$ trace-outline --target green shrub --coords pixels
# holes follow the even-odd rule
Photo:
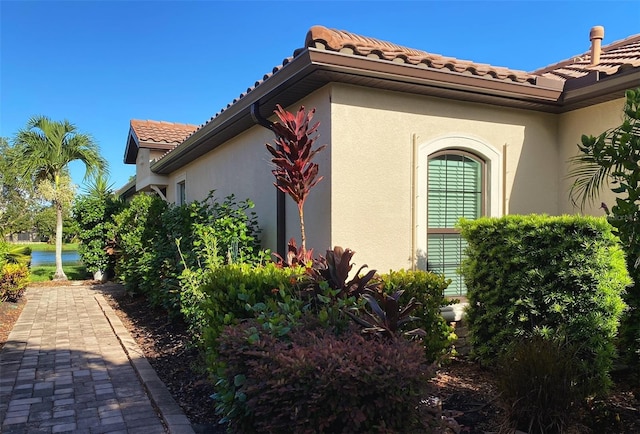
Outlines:
[[[585,391],[581,387],[580,374],[581,370],[576,348],[558,339],[547,339],[540,336],[518,340],[500,360],[497,381],[498,390],[505,417],[504,425],[511,433],[516,428],[531,434],[563,433],[571,418],[575,415],[575,410],[586,397]]]
[[[603,391],[610,382],[608,374],[615,354],[614,342],[620,316],[624,307],[621,295],[630,281],[625,265],[625,259],[617,239],[605,219],[589,217],[550,217],[533,216],[509,216],[498,219],[484,218],[460,223],[462,234],[468,242],[467,257],[462,266],[462,270],[468,290],[469,307],[467,318],[474,355],[485,365],[494,364],[500,354],[504,353],[511,341],[537,334],[546,337],[566,337],[569,342],[582,344],[578,356],[581,361],[582,377],[591,392]]]
[[[153,267],[155,253],[153,244],[160,230],[162,213],[167,209],[167,204],[157,196],[146,194],[138,194],[132,198],[127,207],[114,216],[115,225],[113,237],[116,241],[119,257],[116,264],[116,276],[123,281],[127,291],[132,294],[143,294],[148,295],[154,288],[153,284],[158,274],[158,270]],[[173,242],[171,239],[166,242]]]
[[[291,293],[301,269],[295,268],[280,268],[271,262],[261,266],[243,263],[223,265],[210,270],[205,274],[203,284],[196,288],[197,292],[189,291],[184,291],[182,295],[183,312],[194,328],[202,337],[212,369],[215,373],[215,357],[217,349],[217,340],[225,326],[238,323],[241,319],[254,318],[267,309],[267,303],[271,300],[275,301],[280,293]]]
[[[217,263],[260,263],[265,255],[260,249],[259,229],[256,214],[250,210],[255,206],[250,200],[237,201],[233,195],[228,196],[221,202],[214,199],[212,191],[203,202],[195,201],[187,205],[171,207],[162,214],[162,229],[155,243],[156,256],[154,262],[155,268],[159,270],[158,281],[155,285],[162,305],[171,313],[179,313],[181,309],[181,293],[186,289],[181,286],[186,282],[183,278],[183,270],[200,268],[205,264],[215,261]],[[199,272],[190,275],[191,287],[198,282]],[[212,259],[211,244],[215,244],[215,259]]]
[[[9,245],[7,250],[5,254],[6,262],[16,264],[24,264],[30,266],[32,249],[30,247],[21,245]]]
[[[86,195],[76,199],[72,209],[73,217],[77,224],[77,236],[80,242],[78,250],[82,262],[90,273],[101,271],[109,276],[114,274],[116,262],[116,256],[107,249],[113,248],[113,215],[118,214],[124,207],[124,203],[109,195],[104,196]]]
[[[452,327],[445,321],[440,312],[440,307],[453,303],[444,299],[444,292],[449,283],[443,276],[424,271],[401,271],[391,271],[387,274],[380,276],[383,283],[383,288],[386,293],[393,293],[399,290],[404,290],[403,299],[408,300],[414,297],[421,305],[411,314],[419,319],[411,326],[423,328],[427,333],[423,340],[425,348],[425,354],[428,360],[434,361],[447,354],[456,338]]]
[[[604,131],[597,137],[583,135],[578,145],[579,153],[569,160],[573,166],[567,177],[574,179],[570,192],[571,199],[582,206],[597,199],[601,189],[605,187],[615,194],[615,203],[609,203],[611,210],[605,203],[601,203],[601,207],[607,215],[609,221],[615,228],[627,257],[627,267],[634,283],[624,294],[624,300],[628,307],[621,320],[619,347],[626,360],[636,372],[640,372],[640,266],[640,239],[638,235],[640,228],[640,167],[636,162],[640,160],[640,88],[625,91],[626,100],[621,115],[622,123],[618,126]],[[636,380],[640,381],[640,374]]]
[[[5,241],[1,239],[0,240],[0,270],[7,263],[9,247],[9,244]]]
[[[426,363],[422,348],[416,343],[401,339],[391,341],[364,337],[356,328],[339,335],[324,327],[317,328],[295,327],[287,336],[287,340],[280,339],[263,330],[257,323],[249,321],[226,329],[220,338],[220,360],[225,367],[215,395],[218,413],[224,415],[232,432],[245,433],[386,433],[433,432],[438,421],[424,416],[420,410],[421,402],[430,392],[429,378],[434,375],[434,368]]]
[[[233,195],[227,197],[221,202],[214,200],[212,191],[207,199],[180,206],[170,206],[156,196],[136,195],[127,208],[115,216],[116,225],[115,236],[121,253],[116,271],[130,292],[144,294],[152,305],[164,307],[171,316],[179,315],[182,310],[181,303],[182,284],[189,284],[191,288],[196,288],[203,277],[202,273],[193,272],[183,279],[183,270],[195,270],[207,261],[207,252],[203,250],[202,234],[207,231],[207,236],[213,238],[224,262],[258,262],[265,256],[259,249],[259,230],[255,213],[248,211],[255,205],[250,201],[237,201]]]
[[[0,301],[4,301],[17,302],[22,296],[29,281],[29,267],[25,264],[21,264],[7,263],[0,270]]]

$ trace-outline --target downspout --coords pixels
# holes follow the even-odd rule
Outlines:
[[[278,189],[277,188],[276,205],[276,217],[277,221],[276,244],[277,252],[281,257],[285,258],[287,253],[286,238],[286,222],[285,199],[285,193]],[[250,114],[252,119],[255,123],[273,131],[273,123],[261,116],[259,109],[259,101],[255,101],[250,108]]]

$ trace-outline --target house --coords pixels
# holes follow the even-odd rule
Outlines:
[[[125,164],[136,164],[136,175],[134,179],[120,189],[120,194],[126,197],[138,191],[153,191],[167,201],[166,186],[164,182],[164,177],[158,175],[150,169],[150,164],[158,159],[176,147],[199,128],[195,125],[153,121],[131,120],[124,158]],[[181,204],[186,202],[184,181],[178,185],[176,198],[170,202]]]
[[[313,189],[305,206],[307,245],[320,253],[336,244],[356,250],[355,260],[384,272],[393,269],[419,267],[441,272],[453,279],[448,295],[464,294],[464,286],[455,273],[465,245],[453,225],[459,217],[500,216],[507,214],[545,213],[553,215],[576,212],[568,197],[567,159],[575,153],[582,134],[596,134],[620,124],[625,90],[640,86],[640,34],[603,46],[604,28],[595,26],[590,33],[590,51],[530,73],[446,57],[347,32],[317,26],[309,29],[304,46],[191,134],[193,126],[165,125],[168,139],[143,137],[138,121],[132,121],[124,162],[137,164],[135,191],[154,190],[172,202],[201,200],[214,188],[219,198],[231,194],[255,201],[265,248],[282,251],[289,237],[300,238],[296,207],[291,200],[279,201],[265,145],[275,139],[268,127],[276,103],[295,112],[301,105],[316,109],[315,119],[320,121],[318,144],[330,145],[315,158],[324,179]],[[595,208],[584,211],[598,215],[602,212]]]

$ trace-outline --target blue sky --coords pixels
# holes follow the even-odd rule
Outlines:
[[[134,166],[124,164],[123,159],[130,119],[147,119],[202,124],[302,45],[307,31],[313,24],[336,28],[447,56],[516,69],[531,71],[589,50],[589,29],[596,24],[605,26],[604,45],[640,32],[640,1],[395,1],[63,1],[2,1],[0,5],[0,136],[11,138],[34,115],[46,115],[56,120],[69,119],[82,132],[91,134],[100,146],[102,155],[109,161],[111,182],[119,189],[135,172]],[[76,164],[71,167],[74,181],[80,185],[84,174],[83,166]]]

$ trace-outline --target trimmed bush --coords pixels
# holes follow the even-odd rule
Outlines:
[[[621,295],[630,281],[626,268],[624,255],[610,225],[602,218],[572,216],[556,217],[532,215],[528,216],[509,216],[498,219],[484,218],[472,221],[461,220],[462,234],[468,242],[467,257],[462,266],[462,271],[468,290],[469,307],[467,318],[474,355],[485,365],[492,365],[505,353],[512,341],[535,335],[565,339],[571,344],[580,344],[579,350],[576,354],[580,361],[581,378],[590,392],[603,392],[610,383],[609,374],[616,352],[614,343],[620,317],[624,307]]]
[[[22,296],[29,281],[29,267],[25,264],[6,263],[0,270],[0,301],[17,302]]]
[[[273,303],[281,293],[291,293],[301,269],[295,268],[280,268],[271,262],[261,266],[246,264],[230,264],[217,267],[204,275],[204,283],[193,291],[184,292],[182,297],[183,311],[189,322],[195,327],[196,333],[200,332],[211,366],[215,366],[217,349],[217,340],[225,326],[236,324],[242,319],[253,318],[266,310],[268,305]]]
[[[383,288],[386,293],[390,294],[400,290],[405,290],[402,297],[405,301],[414,298],[422,305],[410,314],[419,319],[411,323],[411,327],[419,327],[426,331],[427,335],[422,339],[425,346],[425,354],[428,360],[434,361],[446,355],[449,351],[456,338],[453,328],[445,321],[440,312],[441,307],[453,303],[444,299],[444,292],[449,283],[443,276],[421,270],[413,271],[399,270],[401,271],[391,271],[387,274],[380,276],[383,283]]]
[[[388,433],[431,432],[439,421],[420,413],[421,400],[428,396],[430,389],[429,379],[434,375],[435,369],[425,361],[423,350],[419,344],[402,339],[386,340],[363,336],[358,330],[351,328],[339,336],[327,328],[297,327],[288,334],[288,340],[279,339],[266,332],[255,322],[246,322],[237,326],[226,328],[220,338],[220,359],[226,366],[216,395],[217,411],[226,417],[233,433]]]

